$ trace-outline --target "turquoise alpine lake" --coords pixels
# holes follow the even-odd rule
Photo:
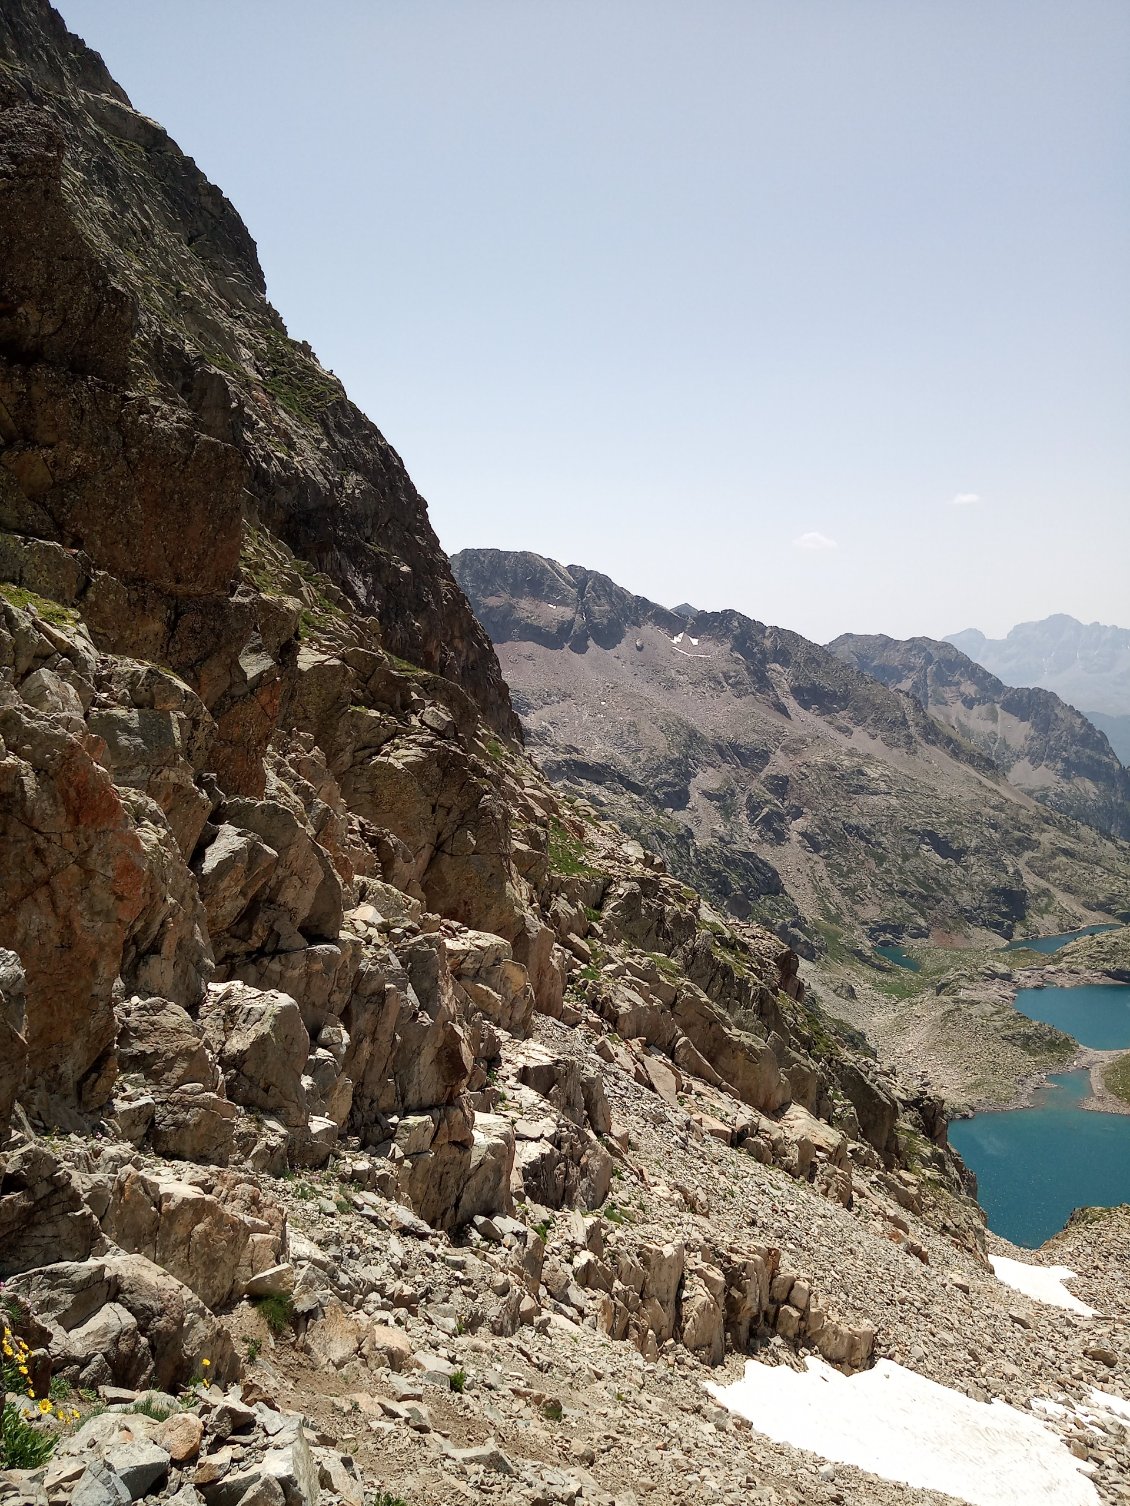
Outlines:
[[[894,945],[875,946],[876,953],[898,966],[917,973],[921,965],[899,947]]]
[[[1095,924],[1073,932],[1015,940],[1007,944],[1005,950],[1025,949],[1041,953],[1051,953],[1079,938],[1103,933],[1119,929],[1118,925],[1114,923]]]
[[[1028,1108],[978,1114],[969,1119],[952,1122],[949,1128],[950,1141],[977,1176],[979,1200],[986,1211],[991,1230],[1016,1244],[1033,1249],[1062,1229],[1076,1206],[1111,1206],[1130,1201],[1130,1116],[1086,1111],[1079,1106],[1089,1091],[1089,1072],[1082,1070],[1054,1076],[1036,1092]]]
[[[1066,988],[1058,987],[1020,989],[1016,995],[1015,1006],[1026,1017],[1051,1025],[1071,1036],[1082,1045],[1103,1050],[1130,1048],[1130,984],[1099,984]]]

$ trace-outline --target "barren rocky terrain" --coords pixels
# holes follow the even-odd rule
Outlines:
[[[1125,1209],[1077,1218],[1054,1251],[1016,1253],[1038,1266],[1070,1257],[1089,1316],[1025,1296],[993,1275],[983,1217],[948,1138],[944,1104],[918,1076],[884,1064],[807,989],[798,953],[771,930],[720,911],[591,804],[566,797],[526,752],[499,661],[455,581],[399,458],[267,304],[254,247],[235,211],[42,0],[7,0],[0,19],[0,1500],[4,1506],[449,1506],[454,1500],[549,1503],[924,1503],[948,1499],[759,1433],[705,1389],[751,1363],[854,1377],[889,1359],[981,1403],[997,1398],[1025,1414],[1088,1501],[1130,1499]],[[913,705],[840,666],[854,711],[837,712],[858,780],[960,764],[983,792],[1003,788]],[[1117,850],[1011,793],[1027,848],[1009,861],[1048,912],[1075,919],[1120,882]],[[793,643],[788,695],[802,707],[800,649]],[[968,904],[996,904],[986,877]]]
[[[599,573],[524,553],[466,549],[452,560],[456,574],[497,646],[532,748],[555,783],[592,801],[664,856],[673,870],[704,888],[732,913],[753,914],[796,941],[800,913],[831,955],[869,940],[929,939],[944,945],[982,943],[1024,932],[1069,929],[1124,911],[1130,889],[1130,846],[1045,807],[1006,777],[965,735],[931,716],[914,696],[887,686],[798,635],[729,612],[680,615],[630,594]],[[1104,803],[1110,822],[1126,778],[1107,748],[1102,769],[1113,781],[1101,800],[1082,776],[1072,799]],[[1041,745],[1047,779],[1064,786],[1047,737]]]

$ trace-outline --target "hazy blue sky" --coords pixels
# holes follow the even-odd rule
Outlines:
[[[348,0],[61,0],[63,16],[104,57],[139,109],[158,118],[236,204],[258,242],[271,296],[296,337],[307,338],[404,457],[445,546],[524,547],[597,568],[659,601],[732,606],[823,640],[843,630],[941,634],[974,624],[993,634],[1055,610],[1130,625],[1130,5],[1120,0]]]

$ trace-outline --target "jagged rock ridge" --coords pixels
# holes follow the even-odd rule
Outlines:
[[[925,638],[895,640],[885,636],[844,634],[828,645],[833,653],[884,683],[912,695],[922,707],[992,759],[1013,783],[1041,802],[1119,838],[1130,838],[1130,778],[1102,732],[1050,690],[1008,687],[951,644]]]
[[[1052,929],[1051,916],[1072,924],[1095,912],[1118,913],[1125,908],[1130,861],[1128,848],[1048,811],[1001,779],[985,754],[924,711],[914,697],[889,688],[800,636],[730,612],[680,616],[632,595],[595,572],[519,552],[467,549],[452,559],[456,574],[496,644],[529,737],[550,776],[593,801],[661,852],[675,870],[709,890],[734,913],[753,913],[795,935],[797,908],[823,926],[881,938],[979,932],[1009,937],[1017,926]]]

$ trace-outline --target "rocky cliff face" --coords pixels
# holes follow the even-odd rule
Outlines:
[[[498,732],[517,732],[494,655],[453,581],[420,499],[399,458],[305,345],[291,340],[266,295],[253,241],[232,207],[157,124],[134,111],[101,62],[38,0],[11,0],[0,19],[4,282],[0,339],[12,365],[5,392],[2,527],[74,550],[118,583],[119,600],[107,605],[94,578],[68,582],[118,635],[115,646],[195,671],[210,650],[201,602],[226,597],[236,577],[243,525],[264,527],[341,589],[344,604],[380,620],[384,644],[391,653],[457,680]],[[333,614],[329,597],[305,609]]]
[[[900,641],[880,635],[843,635],[827,646],[839,657],[887,685],[909,694],[930,714],[987,755],[1011,782],[1044,804],[1119,838],[1130,838],[1130,779],[1104,734],[1050,690],[1010,688],[951,644],[923,638]]]
[[[891,688],[802,637],[729,612],[682,616],[631,595],[597,573],[519,553],[468,549],[452,560],[457,575],[498,648],[530,741],[551,777],[599,806],[664,854],[672,868],[706,888],[733,913],[751,913],[795,937],[798,907],[831,937],[863,931],[875,939],[980,932],[1009,938],[1018,924],[1049,930],[1052,916],[1076,917],[1125,908],[1130,859],[1126,846],[1048,811],[1000,778],[987,755],[926,712],[914,696]]]

